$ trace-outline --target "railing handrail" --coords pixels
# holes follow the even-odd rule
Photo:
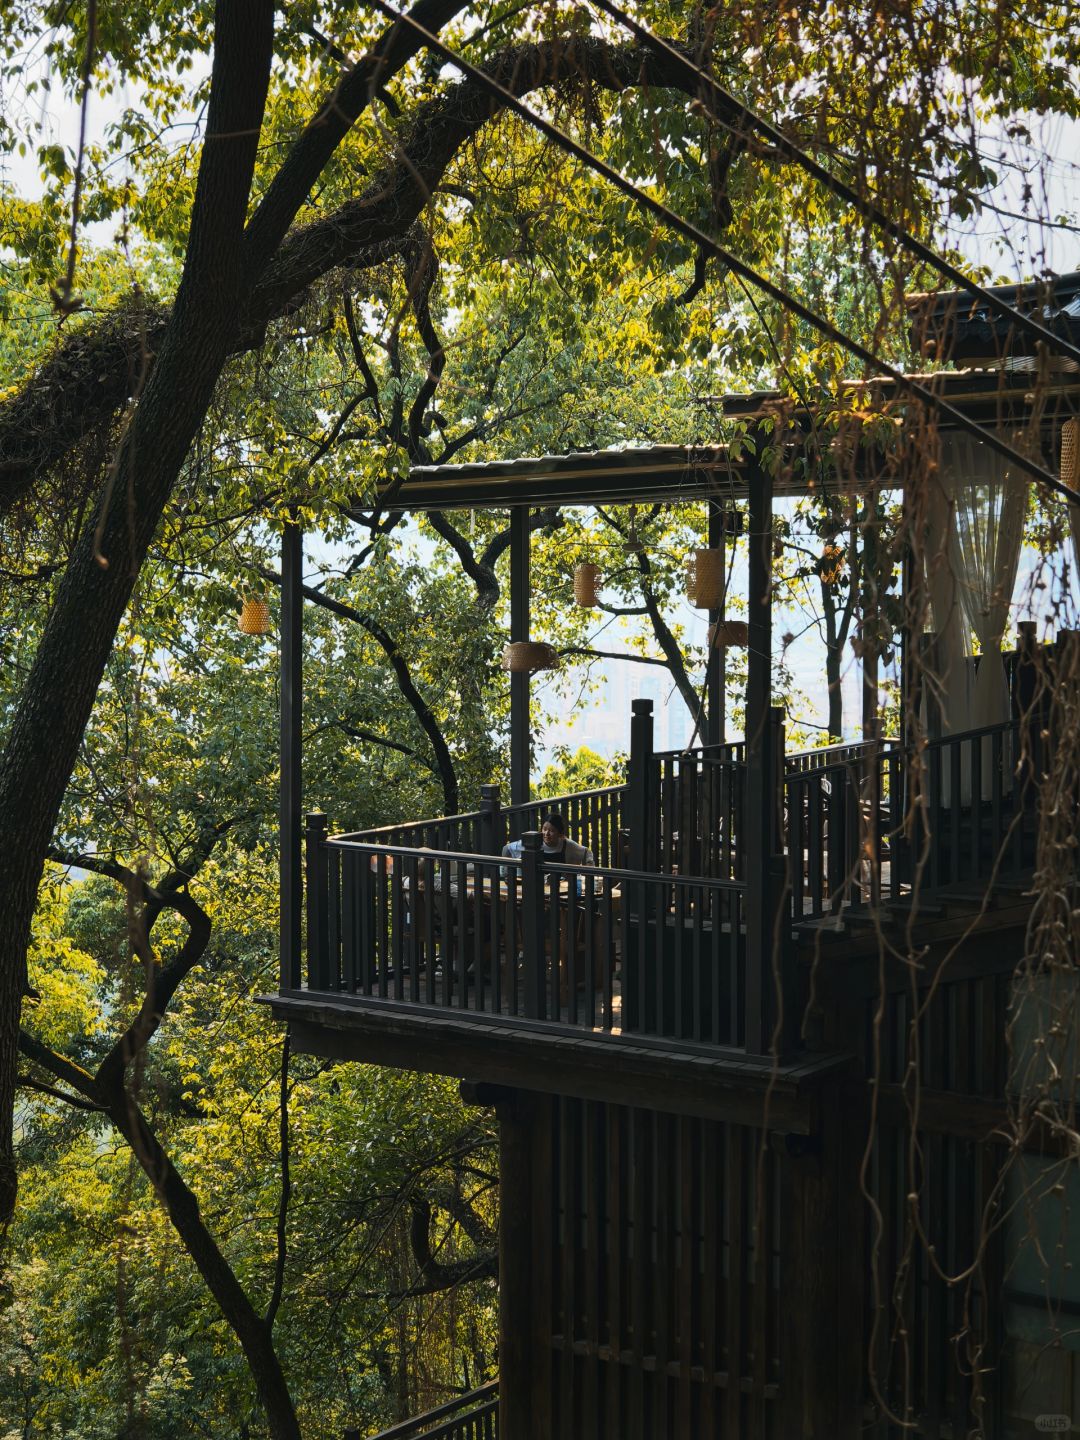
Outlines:
[[[485,1410],[496,1404],[499,1382],[495,1379],[476,1389],[430,1410],[419,1416],[410,1418],[372,1436],[369,1440],[408,1440],[426,1433],[425,1428],[441,1420],[460,1418],[459,1412],[470,1408]]]
[[[976,728],[948,733],[932,738],[928,738],[918,749],[925,749],[958,743],[971,739],[987,738],[997,733],[1005,733],[1019,728],[1021,722],[1019,717],[1014,716],[1007,720]],[[908,746],[907,753],[915,747]]]
[[[557,806],[568,801],[603,796],[623,792],[628,788],[628,782],[624,781],[620,783],[578,792],[568,792],[562,795],[536,798],[527,801],[499,806],[503,814],[515,814],[531,808]]]
[[[439,850],[431,847],[413,847],[356,839],[351,835],[328,836],[325,843],[332,848],[353,850],[374,855],[388,854],[433,861],[452,861],[473,864],[479,861],[490,866],[521,867],[522,861],[520,857],[475,852]]]
[[[449,861],[473,866],[478,862],[487,867],[522,869],[525,863],[523,857],[437,850],[428,847],[416,848],[355,840],[348,836],[330,836],[325,843],[332,848],[353,851],[374,856],[383,855],[400,856],[433,863]],[[598,876],[637,883],[653,881],[690,887],[706,886],[717,890],[744,891],[746,882],[717,877],[673,874],[665,872],[641,871],[594,865],[571,865],[547,860],[541,850],[540,859],[547,872],[591,876]]]
[[[897,737],[879,737],[881,738],[849,742],[836,742],[826,746],[815,747],[795,752],[790,752],[785,755],[785,770],[789,769],[794,762],[805,761],[814,762],[839,752],[847,756],[854,756],[867,752],[888,752],[900,748],[901,742]],[[806,768],[818,768],[816,764],[811,764]],[[830,763],[842,763],[826,761],[826,766]]]

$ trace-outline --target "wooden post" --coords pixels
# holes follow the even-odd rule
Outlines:
[[[512,1097],[495,1105],[499,1126],[499,1440],[531,1440],[533,1425],[534,1364],[539,1363],[540,1376],[546,1378],[543,1356],[534,1339],[533,1273],[537,1262],[533,1222],[532,1109],[525,1094],[512,1091]]]
[[[280,893],[279,950],[279,981],[282,992],[301,987],[302,851],[301,822],[302,790],[302,647],[303,601],[302,588],[303,534],[295,519],[283,528],[281,551],[280,670],[279,731],[280,781],[279,806],[279,877]]]
[[[746,713],[746,789],[745,844],[746,910],[745,1047],[750,1054],[767,1054],[771,1038],[770,1003],[774,917],[772,868],[774,819],[779,801],[775,793],[774,735],[770,728],[771,686],[771,574],[773,539],[772,508],[773,479],[765,467],[756,464],[750,474],[748,598],[749,647]]]
[[[918,712],[918,697],[914,689],[918,679],[915,663],[915,637],[912,630],[912,615],[908,612],[915,595],[915,558],[910,544],[905,544],[901,558],[900,633],[899,641],[900,661],[900,724],[899,737],[905,750],[910,748],[914,740],[915,718]]]
[[[706,715],[706,730],[702,737],[705,746],[719,746],[725,742],[725,690],[726,648],[712,643],[708,648],[706,679],[707,696]],[[727,531],[725,510],[717,501],[709,501],[708,506],[708,544],[711,549],[719,549],[721,556],[721,585],[724,583],[725,548]],[[723,617],[723,604],[709,611],[710,627]]]
[[[328,875],[325,850],[325,843],[328,831],[327,816],[321,812],[312,812],[307,816],[306,827],[308,977],[308,988],[319,990],[329,987],[328,904]]]
[[[865,500],[869,514],[863,529],[862,540],[863,553],[860,637],[861,641],[862,701],[862,737],[866,742],[876,739],[879,733],[879,693],[880,628],[878,570],[880,535],[876,529],[876,503],[872,490]]]
[[[531,596],[529,511],[527,507],[515,507],[510,514],[511,541],[510,546],[510,614],[511,640],[527,642],[530,638],[530,600]],[[531,755],[530,714],[530,675],[526,672],[512,672],[510,678],[511,703],[510,729],[511,804],[525,804],[529,800]]]
[[[547,980],[544,959],[544,906],[541,834],[537,831],[526,831],[522,837],[522,858],[521,885],[523,964],[525,1017],[531,1019],[546,1019],[547,1005]]]
[[[482,852],[491,855],[499,855],[503,845],[504,822],[500,801],[500,787],[496,784],[483,784],[481,788],[480,811],[480,831]]]
[[[629,868],[641,871],[647,870],[656,847],[650,843],[650,835],[655,832],[656,818],[651,809],[653,757],[653,701],[646,699],[636,699],[631,704],[631,740],[626,807],[629,835]]]
[[[780,1328],[781,1362],[778,1434],[808,1440],[833,1440],[838,1434],[838,1337],[845,1324],[857,1322],[858,1316],[840,1315],[837,1305],[842,1236],[838,1227],[840,1099],[836,1085],[830,1085],[821,1092],[818,1135],[779,1137],[782,1231],[780,1267]],[[844,1384],[854,1390],[855,1375],[844,1376]]]

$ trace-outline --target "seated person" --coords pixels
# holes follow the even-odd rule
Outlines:
[[[566,821],[559,811],[550,811],[543,818],[541,828],[542,845],[544,858],[553,863],[589,866],[595,866],[594,856],[586,847],[568,838],[566,831]]]

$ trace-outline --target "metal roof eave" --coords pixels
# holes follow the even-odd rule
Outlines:
[[[726,447],[659,446],[634,449],[599,451],[452,466],[415,467],[401,485],[381,487],[379,501],[382,507],[407,510],[531,507],[604,503],[677,504],[707,499],[732,501],[748,498],[755,470],[745,459],[734,459]],[[804,480],[788,475],[777,480],[777,495],[800,495],[808,491]],[[357,508],[356,515],[369,513]]]

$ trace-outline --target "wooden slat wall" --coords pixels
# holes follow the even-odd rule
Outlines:
[[[536,1111],[534,1221],[539,1258],[549,1237],[551,1251],[536,1309],[536,1335],[538,1368],[550,1381],[550,1435],[568,1440],[781,1440],[778,1429],[781,1238],[777,1160],[770,1149],[760,1152],[760,1133],[744,1127],[554,1096],[539,1103]]]
[[[867,1379],[867,1440],[899,1440],[899,1436],[997,1436],[1001,1429],[1001,1295],[1004,1259],[999,1187],[1003,1144],[949,1131],[938,1114],[933,1127],[919,1126],[914,1135],[894,1102],[878,1119],[867,1180],[880,1219],[869,1222],[863,1255],[866,1276],[864,1330],[869,1337],[876,1317],[877,1331],[872,1351],[874,1380]],[[919,1074],[925,1090],[954,1097],[999,1098],[1004,1094],[1004,1064],[1009,976],[997,974],[942,983],[928,1004],[921,993],[918,1028]],[[882,1082],[899,1087],[910,1057],[912,998],[903,992],[887,996],[881,1030]],[[866,1054],[871,1055],[871,1024],[868,1004]],[[981,1254],[977,1244],[985,1226],[990,1227]]]

